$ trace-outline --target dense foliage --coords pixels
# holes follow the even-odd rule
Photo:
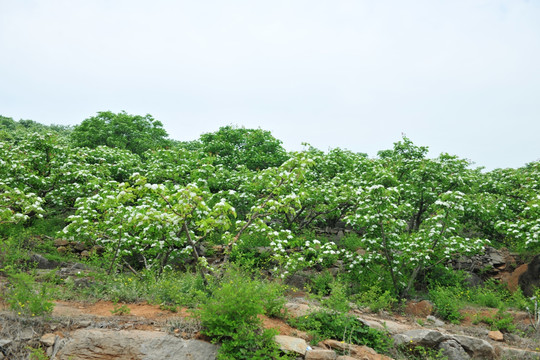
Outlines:
[[[487,244],[525,251],[540,250],[540,163],[536,162],[519,169],[499,169],[489,172],[473,169],[468,161],[448,154],[427,158],[428,148],[413,144],[406,136],[375,158],[337,148],[326,152],[312,148],[289,154],[268,131],[226,126],[213,133],[203,134],[198,141],[184,143],[168,141],[161,124],[150,116],[135,116],[122,113],[101,112],[72,129],[42,126],[1,117],[0,126],[0,233],[14,224],[31,223],[40,217],[61,216],[66,222],[65,227],[57,236],[103,247],[111,271],[125,264],[136,270],[198,267],[203,275],[217,271],[207,260],[218,247],[224,252],[224,258],[264,267],[283,279],[302,269],[341,266],[352,278],[366,282],[366,289],[376,283],[382,293],[388,291],[398,297],[407,297],[417,289],[427,286],[430,274],[443,268],[455,257],[480,251]],[[330,240],[313,235],[317,229],[337,227],[349,235]]]
[[[74,128],[71,134],[71,140],[75,146],[94,148],[98,146],[106,146],[116,148],[129,150],[136,154],[140,155],[149,149],[167,145],[167,133],[163,128],[162,123],[151,116],[130,115],[125,112],[121,112],[117,114],[108,111],[106,112],[98,112],[98,114],[85,120],[79,125]]]

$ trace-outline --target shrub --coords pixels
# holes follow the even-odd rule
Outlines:
[[[273,313],[280,311],[279,303],[269,301],[268,297],[274,295],[277,288],[272,288],[261,282],[249,278],[234,269],[225,276],[221,285],[213,292],[212,296],[194,313],[199,317],[203,329],[202,333],[212,338],[214,342],[220,341],[222,345],[219,350],[218,359],[280,359],[278,347],[273,340],[273,332],[262,329],[262,321],[258,316],[265,313],[265,306]]]
[[[388,289],[383,291],[378,285],[373,285],[367,290],[356,296],[356,303],[360,305],[369,307],[372,312],[378,312],[381,310],[385,310],[390,311],[397,302],[397,300]]]
[[[309,332],[313,337],[312,344],[327,339],[331,339],[342,340],[349,343],[368,346],[374,349],[378,352],[387,352],[391,346],[392,342],[386,333],[370,328],[362,323],[358,319],[353,316],[341,313],[326,311],[315,312],[303,317],[294,318],[290,320],[291,325],[296,327],[301,330]]]
[[[460,309],[460,304],[459,297],[455,294],[461,290],[460,288],[452,287],[442,287],[438,286],[430,291],[429,296],[432,302],[434,303],[437,315],[443,319],[447,320],[453,323],[457,324],[464,318],[459,311]]]
[[[326,270],[316,275],[311,279],[310,290],[313,293],[320,296],[326,296],[330,294],[331,290],[331,285],[334,281],[333,275],[327,270]]]
[[[336,280],[330,284],[331,289],[329,297],[322,301],[322,305],[336,311],[341,312],[348,312],[350,309],[349,302],[349,298],[346,291],[346,286],[342,283]]]

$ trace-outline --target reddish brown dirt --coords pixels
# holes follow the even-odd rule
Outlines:
[[[284,320],[275,318],[268,318],[267,316],[261,315],[259,317],[263,322],[263,327],[267,329],[276,329],[280,335],[285,335],[303,338],[306,340],[310,340],[311,338],[308,334],[292,327],[287,324]]]
[[[483,308],[481,309],[463,309],[459,312],[465,317],[459,325],[468,327],[470,326],[474,326],[473,321],[478,318],[487,317],[492,317],[496,315],[499,309],[489,308]],[[514,324],[518,324],[529,325],[530,321],[526,313],[521,311],[507,311],[512,315]]]
[[[115,304],[108,301],[102,301],[92,304],[76,302],[57,301],[52,315],[57,316],[95,315],[96,316],[107,317],[116,316],[113,313],[114,309],[124,304]],[[145,303],[140,303],[138,304],[125,304],[129,308],[130,312],[126,315],[141,317],[148,319],[160,320],[164,320],[171,317],[187,317],[189,314],[186,309],[180,309],[180,311],[176,313],[169,311],[160,309],[158,305],[152,305]]]

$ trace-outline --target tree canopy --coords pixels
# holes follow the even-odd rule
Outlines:
[[[258,129],[249,129],[230,126],[226,126],[221,128],[216,132],[203,134],[200,138],[202,145],[202,150],[209,154],[216,156],[216,162],[225,166],[230,169],[235,169],[238,165],[243,165],[252,170],[261,170],[270,167],[275,167],[280,165],[287,160],[288,156],[285,150],[282,146],[282,142],[274,137],[269,131]]]
[[[169,143],[167,139],[168,135],[160,121],[156,120],[149,114],[144,116],[128,114],[124,111],[116,114],[110,111],[106,111],[84,120],[81,124],[75,127],[71,135],[71,140],[75,146],[82,147],[95,148],[99,146],[105,146],[128,150],[136,154],[141,155],[147,150],[167,146]]]

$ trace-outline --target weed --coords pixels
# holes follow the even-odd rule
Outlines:
[[[18,274],[9,274],[10,286],[8,290],[6,300],[12,310],[19,316],[28,316],[33,317],[52,313],[54,306],[47,284],[37,284],[31,275],[24,273],[20,273]]]
[[[113,308],[114,309],[109,312],[114,315],[129,315],[131,310],[130,309],[126,304],[119,305],[116,303],[115,303]]]
[[[29,359],[32,360],[45,360],[49,359],[45,352],[42,348],[36,348],[28,347],[29,352],[30,350]]]
[[[472,322],[473,324],[484,323],[490,326],[491,330],[498,330],[506,332],[512,332],[516,330],[516,326],[513,323],[514,320],[512,315],[501,308],[497,313],[492,316],[482,316],[476,315]]]

